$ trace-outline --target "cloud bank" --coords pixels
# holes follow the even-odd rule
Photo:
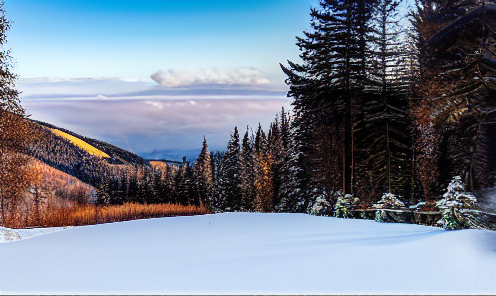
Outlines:
[[[23,104],[34,119],[50,123],[86,136],[102,140],[145,156],[154,151],[200,149],[205,135],[211,150],[225,150],[230,134],[236,125],[243,134],[247,125],[256,128],[259,122],[266,129],[283,106],[288,110],[290,102],[285,92],[254,89],[242,86],[217,88],[210,85],[175,88],[165,88],[152,84],[114,79],[90,79],[88,80],[44,81],[20,80],[20,87]]]
[[[151,78],[160,85],[166,87],[174,87],[191,85],[214,84],[243,85],[266,85],[270,83],[269,79],[264,78],[258,70],[251,68],[225,69],[210,68],[203,69],[199,69],[192,71],[179,71],[171,69],[156,72],[150,76]]]

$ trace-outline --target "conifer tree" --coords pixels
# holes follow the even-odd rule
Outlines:
[[[260,148],[259,153],[256,154],[255,159],[255,180],[256,194],[254,202],[254,211],[259,212],[274,212],[274,194],[273,173],[272,169],[273,165],[273,156],[268,146],[268,142],[264,132],[261,129],[260,136]]]
[[[241,168],[240,153],[239,134],[236,126],[232,134],[225,153],[220,164],[218,180],[218,189],[216,198],[217,200],[217,209],[221,211],[240,211],[241,209],[240,205],[242,200],[241,191]]]
[[[363,119],[358,123],[356,146],[358,147],[356,161],[357,173],[360,183],[361,198],[370,197],[369,203],[377,201],[384,192],[394,193],[404,196],[409,196],[410,186],[411,145],[410,136],[411,123],[409,110],[408,91],[410,86],[408,78],[407,53],[401,42],[402,30],[397,26],[399,1],[389,0],[379,0],[372,21],[372,31],[369,37],[368,77],[366,87],[362,96],[363,108]]]
[[[247,126],[247,130],[243,138],[241,149],[240,161],[241,171],[241,189],[242,193],[241,210],[244,211],[253,211],[253,203],[255,199],[256,194],[255,181],[255,172],[254,159],[255,155],[254,150],[254,138],[253,133],[250,137],[249,133],[249,129]]]
[[[320,186],[327,186],[337,179],[342,179],[341,188],[326,188],[328,192],[342,189],[346,193],[352,193],[354,181],[354,152],[355,148],[353,132],[361,111],[361,96],[366,78],[366,67],[367,35],[370,31],[369,26],[374,1],[344,1],[330,0],[320,2],[320,9],[311,9],[312,23],[312,30],[304,32],[306,39],[297,37],[297,44],[302,51],[301,56],[304,63],[300,65],[289,62],[289,69],[281,65],[282,69],[288,76],[287,83],[291,86],[288,95],[294,98],[295,113],[296,121],[310,126],[298,130],[298,133],[309,133],[305,138],[311,139],[310,144],[324,153],[334,150],[341,159],[337,163],[333,160],[321,167],[320,172],[316,172],[323,180]],[[321,154],[316,157],[321,160],[330,158]],[[343,140],[341,152],[336,143]],[[311,153],[304,153],[305,157],[313,158]],[[323,143],[331,146],[323,148]],[[314,161],[317,165],[320,161]]]
[[[202,149],[194,166],[193,170],[198,194],[198,198],[200,202],[200,204],[209,207],[213,197],[213,185],[212,174],[213,176],[212,168],[212,164],[210,156],[210,152],[208,150],[208,146],[205,136],[204,138]]]

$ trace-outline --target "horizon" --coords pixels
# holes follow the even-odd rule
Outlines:
[[[187,150],[200,148],[205,135],[212,151],[224,149],[235,126],[244,133],[246,126],[254,128],[260,123],[265,130],[282,108],[289,109],[291,99],[286,97],[288,87],[284,84],[285,76],[278,65],[289,60],[299,62],[299,52],[295,36],[301,36],[303,31],[309,28],[310,8],[318,3],[314,0],[231,1],[227,0],[207,1],[129,1],[72,1],[50,0],[41,2],[32,0],[15,1],[6,0],[4,6],[8,19],[12,21],[8,45],[16,62],[14,72],[19,75],[18,87],[23,104],[33,119],[47,122],[86,136],[98,139],[142,155],[162,150]]]

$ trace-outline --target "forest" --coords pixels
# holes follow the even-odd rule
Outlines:
[[[457,177],[469,192],[495,185],[496,147],[495,136],[495,69],[496,63],[495,38],[496,5],[490,1],[417,1],[412,9],[406,12],[400,10],[401,1],[336,1],[328,0],[311,9],[311,28],[296,39],[303,63],[290,62],[280,66],[286,75],[293,107],[292,112],[282,111],[271,125],[267,136],[259,125],[255,133],[247,131],[241,143],[238,129],[234,130],[222,160],[212,165],[214,189],[212,208],[219,211],[310,212],[317,200],[326,199],[332,210],[341,196],[349,194],[364,204],[375,204],[386,194],[393,195],[409,205],[425,202],[431,203],[439,200],[453,178]],[[200,155],[196,165],[208,169],[205,157]]]

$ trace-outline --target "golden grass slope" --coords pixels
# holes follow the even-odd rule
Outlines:
[[[71,135],[57,129],[50,129],[53,133],[57,135],[67,139],[75,145],[83,149],[89,153],[91,154],[99,157],[110,158],[110,156],[104,152],[98,149],[79,139]]]

